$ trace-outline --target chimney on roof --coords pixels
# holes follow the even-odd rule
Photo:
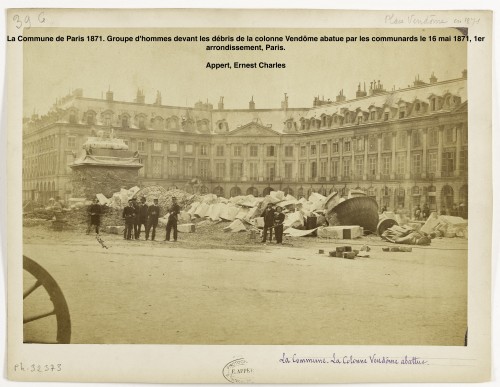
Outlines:
[[[155,102],[154,104],[160,106],[162,104],[162,100],[161,93],[158,89],[157,92]]]
[[[364,89],[362,92],[361,88],[361,84],[359,82],[358,87],[358,89],[356,93],[356,98],[366,97],[365,96],[367,95],[366,90],[366,84],[364,84]]]
[[[464,69],[462,72],[462,78],[467,79],[467,69]]]
[[[421,86],[425,85],[426,83],[420,80],[419,75],[418,73],[417,76],[414,81],[414,87]]]
[[[218,103],[218,110],[224,110],[224,101],[223,103],[224,97],[222,96],[221,95]]]
[[[430,85],[431,84],[437,83],[437,78],[434,74],[434,72],[432,72],[432,74],[429,80],[430,81]]]
[[[136,103],[143,104],[145,103],[145,97],[143,91],[143,90],[138,89],[137,92],[136,98],[134,102]]]
[[[253,97],[252,95],[251,101],[249,103],[249,110],[255,110],[255,103],[253,99]]]
[[[343,93],[343,89],[341,89],[339,93],[336,97],[336,102],[342,102],[346,100],[346,98]]]
[[[288,98],[287,93],[284,93],[284,101],[281,102],[281,106],[282,110],[287,110],[288,108]]]
[[[108,87],[108,91],[106,93],[106,100],[110,102],[114,101],[113,100],[113,92],[111,91],[109,85]]]

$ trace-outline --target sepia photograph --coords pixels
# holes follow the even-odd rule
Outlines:
[[[488,309],[478,314],[490,291],[478,285],[486,274],[489,227],[488,222],[490,181],[482,188],[469,182],[487,173],[477,163],[487,164],[491,154],[476,152],[488,142],[488,109],[481,119],[475,119],[491,99],[491,90],[477,90],[489,76],[490,66],[471,61],[471,55],[486,45],[480,22],[489,23],[490,14],[451,15],[445,12],[375,13],[357,23],[358,12],[330,13],[331,17],[347,16],[343,23],[311,22],[320,14],[297,10],[273,25],[276,9],[258,22],[250,22],[264,13],[235,11],[234,22],[214,23],[220,11],[180,10],[161,12],[167,18],[157,25],[152,11],[62,11],[32,10],[26,19],[18,10],[9,10],[14,23],[7,35],[7,46],[22,55],[16,69],[21,84],[15,107],[20,119],[8,129],[16,144],[9,149],[19,162],[15,174],[16,215],[12,229],[20,231],[10,243],[17,246],[16,279],[10,284],[19,294],[9,299],[11,335],[10,376],[19,380],[40,380],[247,383],[303,382],[311,371],[318,382],[391,380],[383,376],[392,367],[397,381],[486,380],[484,345],[489,340]],[[129,359],[148,358],[175,363],[177,370],[156,370],[147,376],[143,366],[133,370]],[[86,375],[73,359],[95,364],[94,353],[107,359]],[[127,371],[109,380],[105,364],[129,365]],[[210,358],[205,365],[192,364],[197,355]],[[41,374],[31,375],[30,366],[42,368]],[[469,185],[477,198],[475,202],[469,201]],[[454,377],[445,372],[463,367]],[[112,14],[114,22],[100,20]]]
[[[455,42],[466,37],[459,29],[337,30],[84,30],[39,29],[24,46],[23,190],[23,237],[25,261],[24,342],[202,344],[466,345],[467,318],[468,110],[466,45]],[[239,53],[227,52],[222,63],[219,51],[235,43],[235,36],[254,37]],[[52,316],[45,315],[41,298],[48,295],[57,288]],[[46,287],[37,271],[40,264],[57,280]],[[416,42],[412,39],[431,35],[437,42]],[[46,41],[63,35],[65,43]]]

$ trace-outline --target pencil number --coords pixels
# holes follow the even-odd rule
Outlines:
[[[13,17],[13,22],[15,23],[15,27],[18,29],[24,28],[29,29],[32,27],[32,19],[30,15],[26,15],[22,16],[22,15],[15,14]],[[46,20],[45,16],[45,12],[40,12],[36,17],[35,22],[38,22],[38,24],[43,24]]]

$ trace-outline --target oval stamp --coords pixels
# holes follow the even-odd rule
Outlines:
[[[225,365],[222,372],[225,379],[232,383],[247,383],[252,382],[254,370],[248,366],[248,362],[244,358],[240,358],[231,361]]]

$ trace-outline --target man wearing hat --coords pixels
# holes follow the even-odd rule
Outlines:
[[[92,227],[93,226],[95,226],[96,234],[99,234],[100,221],[101,213],[101,207],[97,198],[94,198],[93,202],[89,207],[87,211],[90,219],[89,218],[89,223],[86,234],[89,234]]]
[[[147,212],[148,219],[146,231],[146,240],[150,239],[149,238],[151,228],[152,228],[152,232],[151,239],[153,242],[155,239],[156,228],[158,224],[158,220],[160,213],[160,208],[158,205],[158,200],[156,197],[154,200],[154,204],[149,206]]]
[[[267,234],[269,229],[269,241],[272,241],[273,234],[274,220],[274,216],[275,212],[273,208],[273,204],[272,203],[268,203],[266,208],[261,216],[264,218],[263,238],[262,243],[265,243],[267,239]]]
[[[169,215],[166,227],[166,236],[165,241],[170,241],[170,235],[172,228],[173,230],[173,234],[174,242],[178,241],[177,240],[177,227],[178,215],[180,212],[180,208],[178,204],[177,205],[177,201],[176,197],[172,197],[172,204],[169,210]]]
[[[125,224],[124,239],[130,240],[132,238],[132,234],[134,227],[136,216],[136,211],[133,204],[133,200],[131,198],[128,202],[128,206],[124,208],[122,216],[125,221]]]
[[[146,233],[147,222],[148,212],[148,207],[146,203],[146,198],[142,197],[138,206],[136,209],[137,212],[136,217],[137,229],[135,235],[135,239],[140,239],[141,229],[142,229],[142,225],[144,225],[144,229]]]
[[[283,224],[285,220],[285,216],[282,211],[282,207],[278,206],[277,205],[276,210],[274,217],[274,226],[276,242],[278,244],[282,244],[283,230]]]

